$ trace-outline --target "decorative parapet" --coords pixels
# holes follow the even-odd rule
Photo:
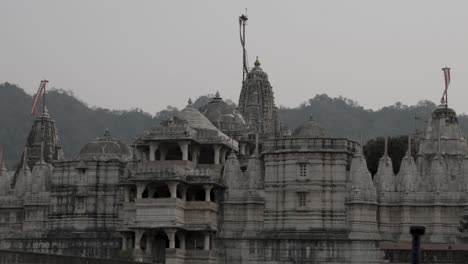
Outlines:
[[[139,163],[136,167],[135,175],[129,179],[140,180],[177,180],[193,182],[219,182],[222,171],[222,165],[216,164],[201,164],[197,166],[191,161],[172,161],[154,161]]]
[[[186,139],[195,138],[197,135],[197,131],[187,126],[181,125],[179,126],[164,126],[160,127],[147,131],[145,131],[143,137],[140,139],[144,140],[148,140],[169,139],[175,139],[188,138]]]
[[[291,150],[307,150],[327,152],[343,152],[354,153],[359,147],[359,143],[343,138],[281,138],[279,139],[265,140],[263,146],[263,151],[266,152],[270,151]]]

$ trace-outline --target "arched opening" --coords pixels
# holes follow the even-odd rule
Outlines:
[[[212,146],[208,145],[202,146],[204,145],[200,146],[200,152],[198,164],[214,164],[214,150]]]
[[[167,145],[167,152],[165,161],[166,160],[182,160],[182,153],[180,148],[178,144],[177,144],[172,143]]]
[[[200,232],[187,232],[186,237],[186,249],[191,250],[203,250],[204,248],[204,234]]]
[[[202,186],[194,185],[188,187],[186,195],[187,201],[204,201],[205,199],[205,191],[203,187]]]
[[[148,198],[148,194],[149,190],[148,191],[148,186],[146,187],[145,188],[142,194],[142,198]]]
[[[155,233],[153,233],[152,249],[152,253],[153,257],[155,263],[165,263],[166,259],[166,248],[169,248],[169,240],[165,232],[161,230],[160,230]]]
[[[154,192],[152,196],[152,198],[170,198],[171,196],[170,191],[166,183],[154,183],[152,187],[154,188]]]

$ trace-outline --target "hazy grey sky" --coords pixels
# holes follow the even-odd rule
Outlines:
[[[221,95],[237,102],[241,87],[241,50],[238,31],[238,16],[248,7],[247,47],[251,65],[258,55],[263,68],[269,75],[275,94],[277,105],[295,106],[319,93],[326,93],[332,96],[344,96],[357,101],[366,107],[375,109],[399,101],[411,105],[424,98],[439,102],[443,89],[443,75],[441,68],[445,66],[452,67],[452,84],[449,90],[449,104],[459,112],[468,112],[468,15],[468,1],[249,1],[82,1],[35,1],[1,0],[0,5],[0,81],[16,83],[32,94],[37,88],[41,79],[50,79],[50,86],[72,90],[77,96],[90,104],[116,109],[127,109],[135,107],[154,113],[168,105],[184,106],[188,98],[220,91]]]

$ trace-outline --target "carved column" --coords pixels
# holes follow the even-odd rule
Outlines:
[[[219,164],[220,158],[220,152],[221,146],[219,145],[215,145],[213,146],[214,150],[214,164]]]
[[[189,142],[185,141],[181,141],[183,142],[178,142],[180,148],[182,153],[182,160],[186,161],[187,159],[188,161],[188,150]]]
[[[220,162],[223,166],[225,163],[227,150],[224,148],[222,148],[220,152]]]
[[[148,185],[148,198],[153,198],[155,191],[155,187],[150,185]]]
[[[156,143],[150,143],[149,146],[149,160],[151,161],[155,161],[155,153],[158,147],[158,144]]]
[[[175,234],[177,230],[173,228],[168,228],[170,229],[164,229],[164,232],[165,230],[167,237],[168,235],[169,243],[169,248],[173,249],[174,247],[175,249]]]
[[[199,147],[198,146],[192,145],[191,147],[191,151],[192,159],[193,163],[198,164],[198,159],[200,151]]]
[[[160,156],[160,160],[162,161],[166,160],[167,153],[168,151],[167,147],[162,144],[160,145],[159,146]]]
[[[141,239],[144,233],[144,230],[136,230],[135,233],[135,251],[137,251],[141,250],[141,246],[140,245]]]
[[[210,198],[210,194],[212,187],[213,186],[208,185],[204,185],[203,187],[205,191],[205,201],[209,201],[211,200]]]
[[[146,254],[151,255],[152,251],[152,242],[153,238],[151,236],[147,236],[146,239]]]
[[[240,155],[245,155],[246,153],[245,149],[246,145],[246,143],[240,143]]]
[[[127,242],[127,237],[126,235],[122,235],[122,250],[125,250],[123,251],[127,250],[128,247]]]
[[[170,192],[171,194],[171,198],[176,198],[177,196],[177,188],[178,182],[168,182],[167,184]]]
[[[177,235],[179,239],[180,247],[180,249],[185,249],[185,245],[186,241],[185,242],[186,237],[185,239],[185,234],[181,232],[178,232]]]
[[[210,250],[210,235],[209,233],[205,233],[204,236],[204,250]]]
[[[137,192],[137,197],[136,197],[137,199],[141,199],[145,188],[145,184],[143,183],[138,183],[136,184]]]

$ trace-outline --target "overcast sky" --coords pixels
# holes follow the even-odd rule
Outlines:
[[[406,104],[414,104],[423,99],[439,102],[444,87],[442,66],[452,67],[452,82],[449,92],[449,104],[459,112],[468,112],[468,1],[235,1],[82,1],[37,1],[1,0],[0,5],[0,82],[16,83],[31,94],[36,91],[41,79],[47,78],[51,87],[73,90],[75,95],[89,104],[115,109],[127,109],[138,107],[153,114],[170,104],[179,107],[186,105],[187,99],[219,91],[223,97],[237,102],[241,87],[242,71],[242,59],[238,28],[238,16],[248,8],[247,47],[251,66],[258,55],[273,87],[277,105],[296,106],[319,93],[326,93],[331,96],[344,96],[357,101],[366,108],[376,109],[400,101]]]

